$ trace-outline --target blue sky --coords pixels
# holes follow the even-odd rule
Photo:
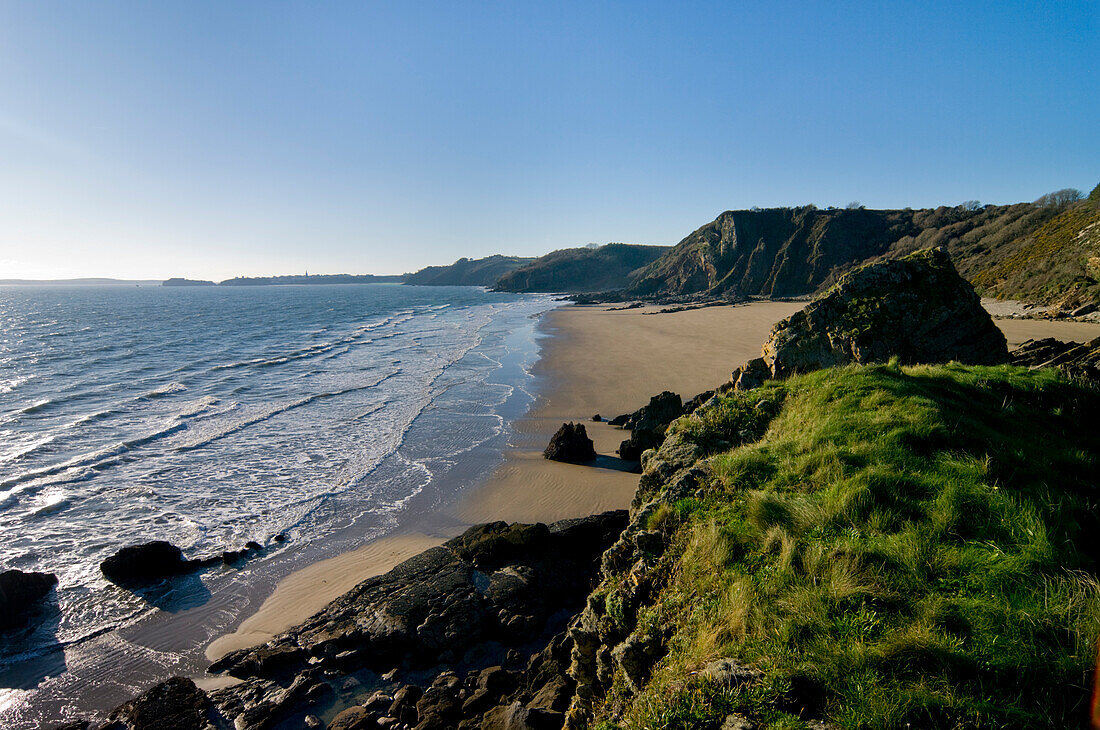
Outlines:
[[[1019,202],[1065,186],[1089,189],[1100,181],[1100,2],[916,2],[530,3],[56,2],[36,0],[0,5],[0,278],[90,276],[211,278],[301,272],[394,273],[498,252],[533,255],[590,242],[674,243],[727,208],[800,204],[917,207],[968,201]]]

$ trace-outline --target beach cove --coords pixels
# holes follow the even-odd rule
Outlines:
[[[660,306],[625,309],[602,305],[566,305],[541,315],[540,358],[532,369],[539,396],[527,414],[517,421],[503,462],[486,482],[473,488],[439,515],[426,516],[419,523],[424,529],[406,529],[302,569],[281,581],[266,601],[233,632],[214,640],[205,652],[212,661],[238,649],[259,645],[301,622],[362,581],[384,573],[405,560],[456,535],[469,525],[500,520],[511,522],[550,522],[630,507],[639,477],[625,468],[614,452],[629,433],[606,423],[611,417],[637,409],[656,393],[669,389],[688,399],[729,379],[730,370],[757,355],[775,323],[802,309],[806,302],[763,301],[662,313]],[[1027,319],[995,319],[1011,348],[1029,339],[1052,337],[1081,343],[1100,336],[1100,324]],[[560,424],[582,420],[599,456],[594,465],[574,465],[543,459],[542,450]],[[223,678],[205,678],[199,685],[214,688],[227,681]],[[589,420],[600,413],[602,422]]]

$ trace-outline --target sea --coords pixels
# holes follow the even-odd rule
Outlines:
[[[240,622],[282,576],[303,565],[395,530],[412,507],[428,513],[486,477],[502,458],[511,425],[535,399],[531,369],[538,355],[538,317],[558,304],[550,296],[495,293],[472,287],[377,285],[230,287],[93,286],[0,287],[0,568],[56,573],[60,583],[37,622],[25,630],[0,635],[0,726],[26,729],[73,717],[93,717],[161,678],[202,667],[202,647]],[[241,566],[222,566],[146,591],[126,591],[103,579],[99,563],[125,545],[167,539],[191,558],[217,556],[255,540],[264,551]]]

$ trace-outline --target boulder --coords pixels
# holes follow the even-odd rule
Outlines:
[[[112,712],[105,727],[114,730],[199,730],[211,726],[212,705],[209,697],[190,680],[182,677],[175,677],[156,685],[135,699],[120,706]]]
[[[561,730],[565,719],[563,713],[540,709],[530,709],[518,702],[514,702],[509,705],[494,708],[485,715],[481,726],[482,730]]]
[[[336,715],[328,726],[328,730],[368,730],[369,727],[372,730],[377,727],[375,716],[370,713],[366,708],[359,706],[353,706],[342,711]]]
[[[958,274],[945,251],[932,247],[899,259],[868,264],[842,277],[835,286],[797,313],[777,324],[763,347],[763,359],[773,378],[852,363],[884,362],[896,356],[902,364],[957,362],[980,365],[999,364],[1009,360],[1005,338],[981,304],[975,289]]]
[[[670,391],[665,391],[652,397],[649,403],[625,418],[623,426],[631,430],[630,438],[622,442],[618,450],[621,459],[631,461],[637,461],[645,450],[659,446],[670,423],[684,414],[685,406],[680,396]]]
[[[544,452],[544,457],[551,460],[573,463],[581,463],[593,460],[596,456],[593,443],[587,434],[584,424],[564,423],[554,435]]]
[[[107,579],[121,586],[140,586],[195,570],[202,565],[202,561],[189,561],[184,558],[181,549],[165,541],[155,541],[147,543],[124,547],[101,563],[101,570]]]
[[[394,700],[387,712],[387,716],[396,718],[406,725],[413,726],[417,723],[418,716],[417,711],[417,703],[423,695],[423,691],[415,685],[405,685],[394,694]]]
[[[771,378],[773,373],[763,358],[754,358],[735,371],[732,378],[733,390],[738,391],[745,391],[758,387]]]
[[[24,626],[35,612],[41,602],[58,582],[57,576],[48,573],[26,572],[18,570],[0,571],[0,630],[8,630]]]

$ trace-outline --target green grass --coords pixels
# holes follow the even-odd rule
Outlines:
[[[847,728],[1081,728],[1100,629],[1100,584],[1096,576],[1100,544],[1100,423],[1100,397],[1048,371],[956,366],[902,368],[886,365],[820,371],[746,394],[732,394],[670,428],[676,438],[707,445],[709,479],[701,496],[654,513],[650,527],[673,531],[669,582],[638,617],[671,632],[668,653],[639,694],[615,694],[604,707],[605,728],[716,728],[729,712],[742,712],[768,728],[802,727],[806,718],[823,718]],[[707,660],[729,656],[763,671],[761,682],[735,690],[719,688],[691,674]]]

